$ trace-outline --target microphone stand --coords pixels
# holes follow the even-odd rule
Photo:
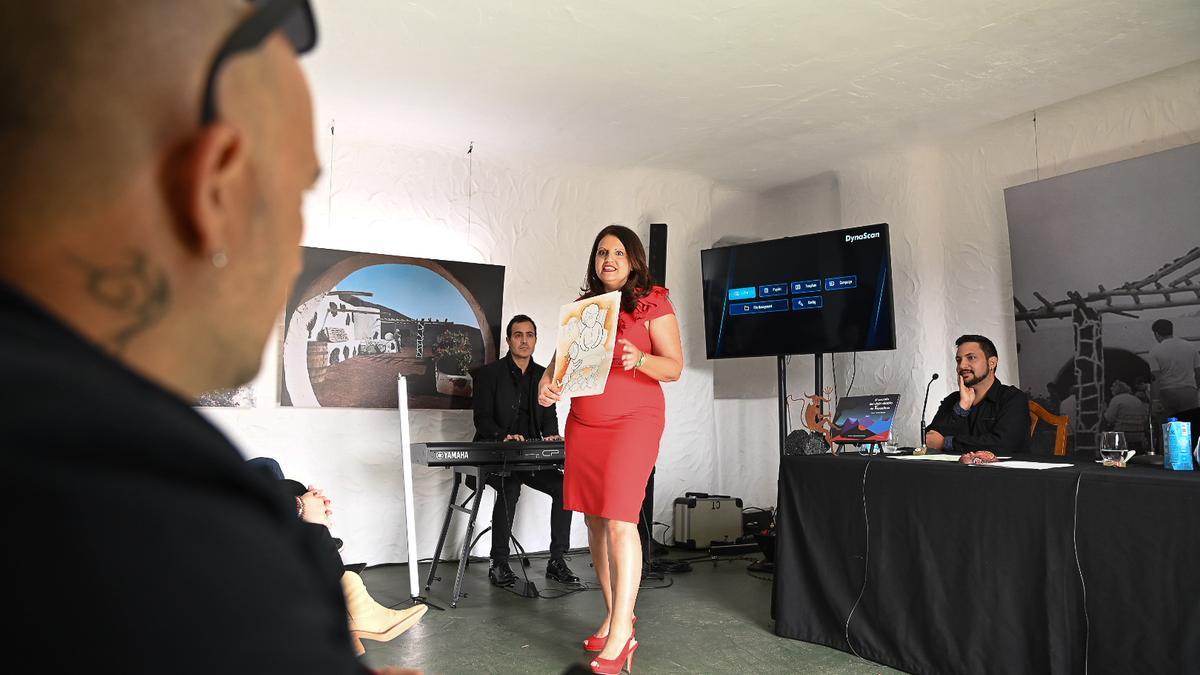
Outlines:
[[[935,372],[927,384],[922,410],[920,424],[920,429],[918,441],[918,447],[924,446],[924,437],[926,433],[926,417],[928,398],[932,383],[940,377]]]

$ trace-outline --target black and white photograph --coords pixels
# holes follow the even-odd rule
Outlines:
[[[1197,407],[1196,388],[1154,377],[1155,371],[1191,372],[1190,361],[1200,343],[1200,143],[1006,189],[1005,200],[1011,245],[1016,330],[1021,386],[1050,412],[1070,416],[1069,443],[1080,450],[1096,448],[1096,434],[1108,430],[1123,431],[1132,449],[1147,451],[1153,439],[1153,421]]]

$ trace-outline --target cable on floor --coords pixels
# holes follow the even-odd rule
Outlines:
[[[1076,480],[1073,510],[1072,533],[1072,540],[1076,564],[1081,586],[1085,624],[1084,655],[1084,673],[1087,674],[1089,665],[1088,657],[1090,636],[1090,619],[1087,612],[1087,598],[1086,585],[1080,562],[1077,539],[1078,509],[1078,500],[1081,482],[1083,474],[1079,473]]]
[[[849,627],[853,614],[862,598],[867,584],[867,575],[869,567],[869,544],[870,540],[869,525],[869,519],[867,507],[866,480],[871,463],[869,459],[863,471],[862,484],[864,523],[866,527],[866,533],[864,557],[864,574],[863,581],[860,591],[851,608],[844,625],[844,634],[846,642],[853,654],[860,659],[863,658],[854,648],[850,640]]]

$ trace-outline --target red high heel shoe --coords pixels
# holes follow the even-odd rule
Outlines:
[[[593,673],[604,675],[618,675],[627,671],[632,675],[633,655],[639,645],[635,638],[631,636],[618,656],[613,659],[603,659],[598,657],[592,660],[590,664]]]
[[[599,637],[601,636],[592,635],[585,639],[584,643],[584,650],[588,652],[599,652],[603,650],[607,642],[607,636]],[[632,618],[632,625],[636,625],[637,621],[637,617],[635,614]],[[635,631],[630,635],[636,635]]]

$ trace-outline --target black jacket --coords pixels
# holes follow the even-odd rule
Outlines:
[[[1016,387],[1004,385],[997,378],[983,399],[975,403],[964,417],[955,411],[961,395],[956,391],[942,401],[928,429],[938,432],[952,441],[948,451],[962,453],[987,449],[998,454],[1030,453],[1030,425],[1028,396]]]
[[[527,368],[530,379],[529,399],[525,401],[518,400],[520,370],[512,360],[510,354],[502,358],[479,369],[474,376],[473,399],[473,409],[476,432],[473,440],[478,441],[502,440],[505,436],[513,433],[519,407],[527,404],[535,434],[539,433],[543,436],[558,435],[558,420],[555,406],[543,407],[536,403],[538,384],[546,369],[531,360]]]
[[[251,469],[227,439],[184,401],[124,367],[8,287],[0,284],[0,353],[6,354],[5,401],[0,413],[6,503],[20,510],[6,521],[9,537],[33,562],[13,572],[6,608],[19,619],[6,633],[8,644],[57,671],[70,662],[84,662],[88,671],[136,673],[365,673],[351,651],[337,555],[326,528],[298,520],[294,501],[271,480]]]

